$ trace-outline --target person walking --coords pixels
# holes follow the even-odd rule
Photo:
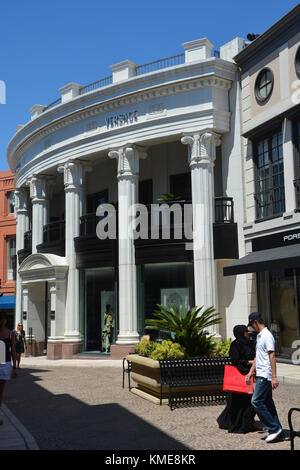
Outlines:
[[[14,333],[15,333],[15,344],[16,358],[17,368],[20,368],[21,357],[22,353],[24,353],[27,348],[26,341],[26,337],[25,332],[23,328],[23,324],[22,323],[18,323],[17,328]]]
[[[0,316],[0,408],[3,401],[5,386],[8,379],[16,377],[16,365],[15,342],[15,337],[14,332],[11,332],[7,327],[7,317],[5,313],[1,313]],[[4,423],[0,418],[0,426]],[[11,361],[13,361],[13,370],[12,368]]]
[[[276,408],[272,396],[272,390],[275,390],[279,384],[276,373],[275,342],[274,338],[272,334],[265,325],[263,320],[259,312],[252,312],[249,316],[249,322],[248,326],[254,329],[257,334],[256,347],[256,357],[246,378],[247,383],[255,373],[256,377],[256,384],[252,398],[252,404],[262,424],[269,432],[265,442],[272,442],[282,434],[282,427],[278,417]]]
[[[217,419],[218,424],[220,429],[227,429],[229,433],[246,433],[257,430],[254,421],[255,412],[251,404],[251,395],[240,393],[233,393],[229,392],[228,395],[226,407]],[[229,354],[233,366],[237,367],[240,373],[245,375],[249,373],[252,363],[253,365],[255,354],[255,347],[252,341],[249,340],[249,332],[246,325],[238,325],[233,328],[233,333],[236,339],[231,344]]]

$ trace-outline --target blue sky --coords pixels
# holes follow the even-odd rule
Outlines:
[[[286,0],[253,0],[246,2],[242,1],[200,0],[152,0],[148,2],[140,0],[52,0],[46,3],[39,0],[7,0],[0,3],[0,79],[6,83],[6,104],[0,104],[0,170],[9,169],[6,157],[6,148],[18,124],[24,124],[30,119],[29,110],[35,103],[47,105],[59,97],[59,88],[72,81],[85,85],[111,74],[109,66],[122,60],[129,59],[141,64],[183,52],[182,43],[203,37],[208,37],[216,49],[237,36],[245,38],[249,32],[262,33],[296,5],[298,1]]]

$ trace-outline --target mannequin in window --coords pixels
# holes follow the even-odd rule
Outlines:
[[[102,333],[102,351],[106,352],[106,353],[110,352],[110,348],[113,338],[114,321],[113,314],[110,304],[106,304],[106,310],[104,316],[104,325]]]

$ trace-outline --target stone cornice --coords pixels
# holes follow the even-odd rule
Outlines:
[[[174,83],[167,83],[163,85],[157,85],[148,89],[115,97],[73,112],[50,123],[38,129],[32,134],[24,138],[16,147],[12,153],[11,148],[15,140],[13,139],[8,148],[7,157],[11,166],[15,168],[19,159],[24,152],[45,137],[50,135],[61,129],[88,118],[94,116],[111,111],[116,110],[122,107],[147,101],[159,97],[163,97],[193,90],[206,87],[215,87],[229,90],[233,81],[219,76],[214,73],[211,73],[204,76],[182,79]],[[19,133],[23,131],[23,129],[17,133],[19,138]]]
[[[210,59],[196,63],[183,64],[170,68],[160,70],[132,77],[125,82],[112,84],[89,92],[79,96],[69,102],[59,105],[44,112],[34,120],[28,122],[20,128],[17,134],[13,137],[8,146],[7,155],[11,152],[15,141],[40,125],[64,111],[72,110],[76,106],[81,104],[86,105],[88,101],[97,99],[101,100],[106,96],[116,92],[123,93],[134,86],[140,87],[147,84],[151,87],[151,81],[153,81],[176,78],[184,73],[191,74],[205,72],[197,77],[204,77],[207,75],[206,70],[213,67],[215,71],[214,74],[218,77],[233,81],[237,68],[235,64],[212,56]],[[229,77],[222,77],[223,73]]]

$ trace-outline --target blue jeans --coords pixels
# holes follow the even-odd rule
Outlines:
[[[257,377],[255,389],[252,398],[251,402],[259,418],[263,425],[270,433],[274,433],[278,431],[282,427],[278,417],[275,405],[272,398],[272,386],[270,381],[263,377]]]

